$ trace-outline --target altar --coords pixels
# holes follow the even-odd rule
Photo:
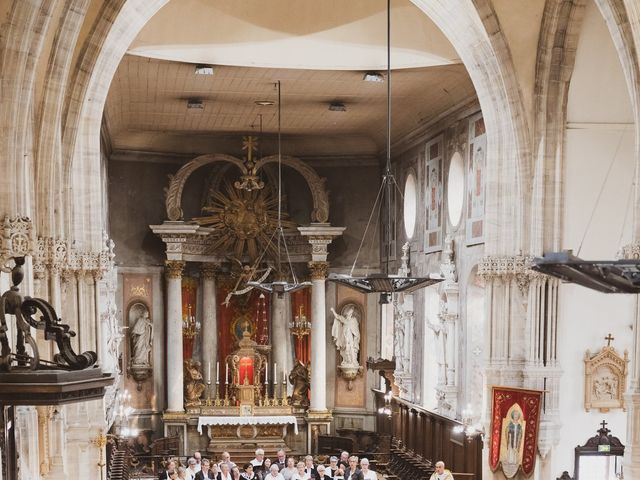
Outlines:
[[[287,434],[288,425],[293,425],[295,435],[298,435],[298,423],[295,416],[255,416],[201,416],[198,420],[198,432],[202,434],[203,429],[206,425],[209,441],[207,450],[212,452],[245,450],[248,443],[251,450],[258,447],[274,453],[277,449],[286,447],[285,438]]]

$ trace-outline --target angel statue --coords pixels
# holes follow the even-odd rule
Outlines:
[[[332,329],[332,335],[337,348],[340,352],[342,357],[342,366],[358,366],[358,356],[360,343],[359,318],[359,312],[355,304],[348,304],[342,310],[343,314],[339,314],[332,307],[331,310],[334,316],[334,321]]]
[[[236,272],[231,275],[238,278],[232,290],[227,295],[222,305],[228,307],[230,303],[232,296],[238,295],[242,295],[251,291],[254,287],[246,284],[250,281],[254,280],[254,276],[259,275],[259,277],[255,281],[261,283],[268,277],[272,270],[271,265],[263,269],[258,269],[256,263],[252,266],[243,264],[241,261],[233,257],[226,257],[228,258],[236,263]]]

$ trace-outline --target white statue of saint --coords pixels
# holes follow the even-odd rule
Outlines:
[[[436,360],[438,364],[438,384],[446,384],[447,380],[446,369],[447,365],[446,350],[447,336],[448,334],[446,326],[440,319],[435,323],[431,323],[427,318],[427,327],[433,331],[436,338]]]
[[[131,364],[134,365],[146,366],[150,365],[150,354],[152,346],[152,323],[149,317],[149,311],[144,305],[138,308],[139,315],[130,332],[132,349],[131,356]]]
[[[359,319],[359,314],[355,305],[347,305],[343,310],[344,315],[337,313],[332,307],[331,310],[334,316],[334,322],[332,328],[332,335],[335,343],[342,356],[342,366],[358,366],[358,355],[360,342]]]

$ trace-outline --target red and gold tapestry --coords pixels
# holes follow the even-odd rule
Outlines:
[[[489,463],[492,471],[501,468],[506,478],[513,478],[520,469],[525,476],[529,476],[534,472],[542,396],[542,391],[493,386],[492,391],[492,409]]]

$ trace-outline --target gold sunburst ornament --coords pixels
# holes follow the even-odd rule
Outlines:
[[[277,246],[274,240],[274,234],[278,227],[278,198],[269,186],[259,189],[249,191],[235,188],[230,181],[225,181],[223,191],[210,190],[207,204],[202,208],[202,212],[210,215],[193,218],[198,224],[213,227],[219,236],[212,246],[215,250],[225,252],[232,252],[236,258],[241,259],[247,256],[252,260],[256,259],[261,251],[266,251],[267,255],[273,258],[277,255]],[[289,230],[295,228],[296,224],[289,220],[282,220],[282,226]]]

